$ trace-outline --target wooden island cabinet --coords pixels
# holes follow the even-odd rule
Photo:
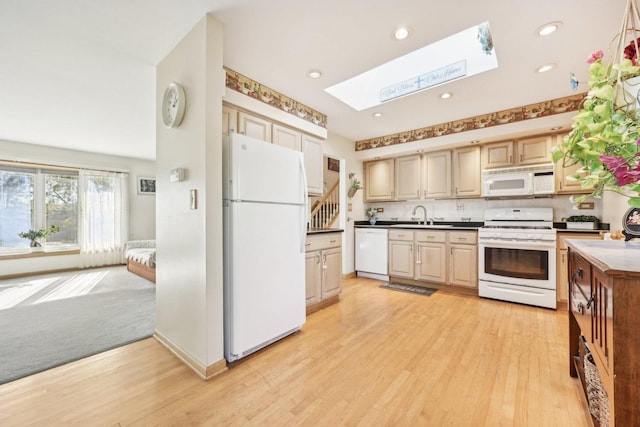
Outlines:
[[[640,426],[640,407],[638,400],[640,393],[640,341],[638,333],[638,308],[640,304],[640,242],[628,242],[604,240],[570,240],[566,241],[569,250],[569,371],[571,376],[580,378],[590,407],[594,425],[625,426]],[[591,354],[590,358],[584,355]]]

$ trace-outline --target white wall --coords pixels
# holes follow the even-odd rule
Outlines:
[[[356,159],[354,147],[354,142],[343,137],[329,132],[327,139],[323,144],[323,148],[324,156],[343,160],[343,164],[341,164],[341,206],[344,207],[344,211],[341,215],[340,220],[340,228],[344,228],[343,239],[343,253],[342,266],[343,274],[348,274],[355,271],[355,241],[354,224],[353,220],[359,218],[364,215],[364,211],[362,199],[363,191],[358,191],[355,196],[351,199],[347,197],[347,192],[350,186],[348,178],[349,173],[354,172],[359,180],[363,182],[362,169],[362,161]],[[351,204],[351,211],[347,210]]]
[[[114,156],[10,141],[0,140],[0,159],[73,167],[125,171],[129,173],[129,240],[151,239],[155,238],[156,223],[155,218],[155,207],[156,197],[152,195],[138,195],[136,177],[140,176],[155,177],[155,162],[138,158]],[[62,255],[56,256],[39,257],[8,260],[0,260],[0,275],[20,274],[69,268],[77,268],[80,264],[78,255]]]
[[[183,122],[178,128],[167,129],[163,126],[159,107],[156,118],[157,138],[156,156],[157,170],[157,239],[156,330],[173,345],[204,367],[208,367],[223,359],[223,317],[222,222],[222,180],[221,167],[222,137],[222,99],[224,91],[224,77],[222,65],[222,24],[206,15],[157,67],[157,101],[161,101],[166,85],[173,80],[184,86],[187,102]],[[179,167],[186,169],[185,181],[177,183],[169,183],[169,170]],[[198,209],[190,209],[190,189],[198,190]]]

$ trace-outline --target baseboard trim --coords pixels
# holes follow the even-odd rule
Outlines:
[[[156,330],[153,335],[156,339],[179,359],[195,372],[200,378],[206,381],[227,370],[227,364],[225,358],[209,366],[205,366],[189,355]]]

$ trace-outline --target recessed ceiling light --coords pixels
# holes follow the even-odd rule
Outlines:
[[[452,93],[450,92],[446,92],[441,94],[438,96],[442,99],[447,99],[451,97],[452,95]]]
[[[411,30],[407,27],[400,27],[394,31],[392,35],[393,38],[398,41],[406,39],[409,35]]]
[[[548,63],[550,64],[546,64],[540,67],[536,70],[539,73],[543,73],[549,71],[554,68],[555,68],[556,64],[554,63]]]
[[[537,29],[536,32],[539,36],[546,36],[551,34],[561,27],[562,26],[562,22],[556,21],[557,22],[552,22],[545,24]]]
[[[470,144],[476,144],[480,142],[479,140],[474,140],[470,141]]]
[[[420,153],[424,152],[424,150],[422,149],[418,149],[417,152]]]
[[[562,126],[558,126],[550,128],[550,130],[554,131],[557,130],[562,129]]]
[[[308,72],[308,76],[313,79],[316,79],[322,76],[322,72],[319,70],[318,70],[315,69]]]
[[[378,156],[377,156],[373,158],[375,159],[373,160],[378,160],[382,158]]]
[[[377,117],[381,117],[383,114],[380,112],[376,112],[372,114],[374,115],[372,116]]]

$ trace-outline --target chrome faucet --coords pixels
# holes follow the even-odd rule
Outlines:
[[[412,213],[412,215],[415,215],[417,212],[418,208],[422,208],[423,212],[424,212],[423,219],[422,223],[425,225],[427,224],[427,210],[425,206],[421,205],[417,205],[414,209]],[[431,218],[429,221],[429,225],[432,225],[433,222]]]

